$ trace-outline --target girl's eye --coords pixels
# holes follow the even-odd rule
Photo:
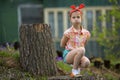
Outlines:
[[[75,19],[75,17],[71,17],[74,19]]]
[[[77,18],[80,18],[80,16],[77,16]]]

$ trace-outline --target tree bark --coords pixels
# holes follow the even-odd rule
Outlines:
[[[49,26],[46,24],[29,24],[27,25],[23,25],[21,26],[19,32],[20,30],[20,63],[24,70],[25,70],[35,75],[46,76],[52,76],[57,74],[57,69],[55,61],[55,55],[53,54],[56,54],[55,49],[53,43],[52,37],[51,35],[50,26]]]

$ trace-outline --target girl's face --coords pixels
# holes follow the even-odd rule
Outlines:
[[[73,25],[78,25],[79,24],[80,26],[82,19],[81,15],[79,11],[75,11],[77,12],[73,12],[71,15],[70,20]]]

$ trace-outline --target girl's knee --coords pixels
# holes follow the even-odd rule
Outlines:
[[[77,49],[78,54],[82,55],[82,57],[85,53],[85,48],[83,47]]]
[[[86,61],[85,64],[85,68],[89,67],[90,63],[90,61]]]
[[[89,67],[90,63],[90,62],[91,61],[88,60],[84,61],[81,65],[81,67],[85,68]]]

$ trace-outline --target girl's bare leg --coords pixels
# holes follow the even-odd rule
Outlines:
[[[90,65],[90,61],[87,57],[83,56],[81,59],[79,66],[79,68],[86,68]]]
[[[84,55],[85,51],[85,48],[84,47],[80,47],[80,48],[75,49],[69,52],[66,57],[66,62],[72,64],[73,64],[73,69],[78,69],[81,59]]]

